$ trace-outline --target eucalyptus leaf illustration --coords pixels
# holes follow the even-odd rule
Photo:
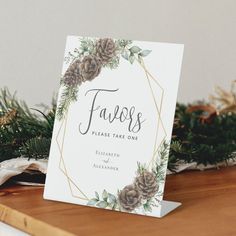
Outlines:
[[[95,191],[95,195],[97,200],[99,200],[99,196],[98,192]]]
[[[112,208],[112,210],[115,210],[117,207],[118,205],[119,204],[115,203]]]
[[[129,55],[127,49],[126,51],[125,49],[121,55],[124,59],[129,60]]]
[[[102,197],[104,201],[107,201],[108,195],[107,190],[106,192],[105,188],[102,194]]]
[[[116,198],[115,195],[114,195],[110,193],[108,193],[108,198],[109,202],[114,203],[116,202]]]
[[[134,53],[139,53],[141,50],[142,49],[137,46],[133,46],[129,49],[131,53],[136,54]]]
[[[134,63],[135,57],[132,53],[129,58],[129,61],[132,65]]]
[[[87,204],[89,206],[93,206],[99,201],[95,198],[94,198],[90,200],[89,200]]]
[[[143,57],[144,57],[150,54],[151,52],[151,50],[143,50],[138,54]]]
[[[141,64],[142,60],[142,57],[139,53],[138,55],[138,60]]]
[[[106,208],[108,205],[109,204],[105,201],[99,201],[96,205],[100,208]]]

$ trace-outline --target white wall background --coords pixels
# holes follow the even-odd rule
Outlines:
[[[0,0],[0,87],[8,86],[11,91],[18,90],[18,96],[26,100],[30,105],[42,103],[50,103],[53,92],[59,88],[59,76],[61,71],[66,35],[70,34],[74,35],[95,36],[101,37],[105,36],[166,42],[185,43],[185,51],[178,100],[182,102],[188,102],[198,99],[207,98],[209,93],[213,92],[214,85],[220,85],[226,88],[230,88],[230,82],[236,78],[236,0],[230,0],[66,0],[42,0],[38,1],[28,0]]]

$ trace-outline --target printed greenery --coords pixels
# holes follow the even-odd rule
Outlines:
[[[87,204],[89,206],[96,206],[100,208],[115,210],[118,208],[119,208],[118,201],[116,196],[110,193],[108,193],[105,189],[100,196],[95,190],[95,197],[89,200]]]
[[[77,100],[77,96],[78,88],[76,87],[67,87],[69,86],[65,87],[62,93],[60,100],[60,102],[57,108],[57,117],[60,119],[62,119],[64,114],[68,111],[69,106],[71,102],[73,102]]]
[[[115,40],[107,38],[103,39],[89,38],[78,38],[79,42],[79,47],[74,49],[73,52],[69,52],[65,57],[65,63],[70,65],[67,70],[61,79],[61,84],[62,94],[60,99],[56,117],[60,120],[63,119],[68,110],[71,103],[77,100],[77,94],[79,90],[80,85],[85,82],[92,80],[99,75],[102,68],[115,69],[119,66],[120,59],[123,58],[133,64],[136,58],[140,63],[142,58],[147,56],[152,50],[142,50],[139,46],[133,45],[133,41],[121,39]],[[89,69],[90,77],[85,77],[83,72],[84,68],[91,68],[95,68],[95,73]],[[90,58],[88,61],[88,56]],[[83,65],[86,63],[85,67]]]
[[[127,60],[132,64],[134,63],[136,57],[141,62],[142,57],[145,57],[150,54],[151,50],[143,50],[137,46],[131,46],[133,47],[126,49],[125,47],[125,49],[122,53],[122,57]]]
[[[122,190],[118,190],[116,194],[112,194],[108,192],[108,191],[104,189],[101,195],[101,197],[97,191],[95,191],[95,197],[88,201],[87,205],[91,206],[95,206],[99,208],[109,209],[113,210],[122,211],[127,211],[131,212],[134,211],[141,210],[144,215],[148,212],[152,212],[153,207],[157,207],[163,195],[163,190],[162,185],[165,180],[167,163],[168,159],[168,143],[164,142],[159,151],[157,156],[161,159],[155,162],[154,167],[150,170],[146,164],[137,163],[138,166],[136,176],[133,184],[127,186]],[[125,191],[127,187],[131,188],[130,192],[137,191],[142,197],[137,196],[138,200],[137,200],[135,195],[134,197],[134,201],[140,202],[136,205],[132,205],[132,199],[130,193],[127,202],[124,203],[120,195],[122,195],[122,191]],[[150,178],[145,178],[145,180],[142,184],[142,190],[138,187],[137,183],[146,173],[150,177],[154,177],[153,181],[151,178],[151,183],[147,183],[150,182]],[[142,192],[146,190],[148,192]]]

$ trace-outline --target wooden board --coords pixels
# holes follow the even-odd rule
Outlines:
[[[182,206],[162,219],[128,214],[63,203],[43,200],[42,196],[43,192],[43,188],[39,187],[28,187],[16,186],[2,187],[0,190],[0,220],[31,234],[43,236],[59,235],[84,235],[109,236],[132,235],[137,236],[150,235],[167,236],[165,235],[218,236],[231,236],[236,235],[236,167],[229,167],[218,170],[210,170],[202,172],[196,171],[187,172],[167,177],[167,183],[165,191],[165,199],[183,202]]]

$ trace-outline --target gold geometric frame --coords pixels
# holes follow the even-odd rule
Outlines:
[[[157,157],[159,148],[163,143],[167,135],[161,116],[162,107],[164,95],[164,90],[162,87],[155,78],[151,74],[147,69],[142,59],[140,60],[136,59],[136,60],[143,69],[145,73],[146,77],[152,96],[156,111],[157,111],[157,128],[155,134],[155,140],[153,150],[153,154],[150,161],[148,165],[148,168],[152,168]],[[66,176],[70,191],[72,196],[79,199],[88,201],[89,199],[87,196],[79,187],[73,180],[69,175],[66,167],[65,162],[63,155],[64,142],[67,125],[68,114],[66,114],[59,128],[58,132],[56,136],[56,141],[60,155],[59,168],[62,173]],[[158,106],[154,93],[151,83],[151,80],[153,80],[157,86],[161,89],[161,98],[160,109]],[[159,145],[157,145],[158,133],[160,125],[162,127],[165,134]],[[62,141],[62,143],[59,143],[59,136],[62,130],[63,130]],[[73,191],[73,187],[76,188],[80,195],[76,195]]]

